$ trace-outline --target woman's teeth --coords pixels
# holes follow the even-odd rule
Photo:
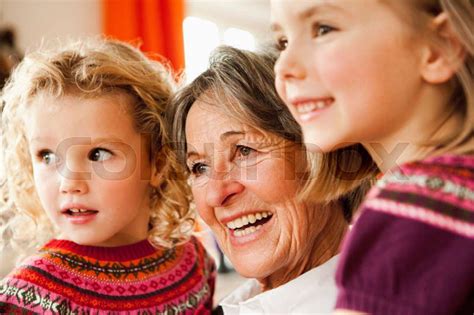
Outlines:
[[[258,230],[263,226],[259,225],[257,226],[251,226],[246,228],[242,230],[236,230],[234,231],[234,235],[238,237],[247,235],[252,233]]]
[[[226,225],[229,229],[233,231],[233,236],[239,237],[247,235],[253,233],[261,228],[263,224],[269,221],[273,214],[271,212],[264,211],[255,213],[252,214],[244,215],[238,218],[227,223]]]
[[[225,225],[230,229],[238,229],[249,224],[252,224],[256,222],[266,218],[272,215],[270,212],[264,212],[266,211],[262,212],[258,212],[253,214],[245,215],[229,222]]]
[[[296,109],[299,114],[306,114],[313,111],[318,110],[320,110],[328,106],[329,104],[329,102],[325,100],[320,100],[322,101],[316,101],[306,102],[297,106]]]

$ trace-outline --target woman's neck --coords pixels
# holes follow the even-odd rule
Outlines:
[[[323,264],[339,253],[340,245],[347,230],[348,225],[339,206],[335,207],[333,203],[331,207],[329,204],[325,210],[328,214],[328,217],[324,227],[320,230],[318,234],[308,246],[300,249],[307,252],[299,255],[300,258],[293,261],[280,270],[263,279],[258,279],[264,291],[270,290],[280,286],[298,277],[308,271]],[[289,259],[294,259],[294,257],[289,257]]]

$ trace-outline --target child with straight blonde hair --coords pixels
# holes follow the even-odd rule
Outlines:
[[[176,158],[169,147],[168,136],[164,127],[163,112],[173,89],[171,74],[162,64],[150,60],[136,48],[118,41],[97,39],[69,44],[57,49],[28,54],[16,70],[3,91],[2,136],[2,158],[4,175],[0,213],[4,221],[2,228],[2,247],[17,248],[25,244],[42,245],[43,240],[50,239],[37,253],[26,259],[0,283],[0,313],[116,314],[123,312],[130,314],[207,314],[211,311],[215,275],[213,262],[198,241],[189,235],[193,227],[193,216],[187,197],[186,182],[178,179]]]
[[[470,0],[384,0],[284,1],[272,0],[272,27],[281,53],[275,68],[277,90],[302,127],[305,141],[325,152],[335,151],[354,143],[362,144],[382,173],[382,178],[369,194],[361,207],[360,214],[345,242],[336,278],[339,290],[336,308],[340,310],[382,314],[474,314],[474,16],[474,2]]]

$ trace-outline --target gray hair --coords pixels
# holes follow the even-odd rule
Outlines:
[[[218,108],[241,122],[267,133],[272,134],[301,145],[306,152],[308,163],[308,168],[306,184],[302,189],[302,199],[326,203],[338,200],[344,210],[345,217],[350,220],[353,210],[357,209],[371,184],[370,180],[366,180],[368,173],[373,172],[373,162],[364,150],[362,156],[352,147],[325,154],[306,151],[304,146],[301,128],[277,93],[274,86],[275,76],[273,68],[278,56],[275,50],[269,49],[256,53],[225,46],[221,46],[211,55],[209,68],[199,76],[191,83],[184,87],[175,94],[167,111],[167,118],[174,147],[177,152],[178,158],[182,165],[186,165],[186,155],[187,147],[185,131],[186,120],[189,110],[197,100],[214,104],[225,104]],[[346,166],[353,163],[354,154],[369,160],[366,164],[370,165],[370,171],[363,169],[363,174],[355,179],[345,179],[336,173],[340,170],[351,168]]]

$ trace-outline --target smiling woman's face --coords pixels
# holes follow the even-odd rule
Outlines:
[[[191,182],[194,199],[199,213],[215,234],[223,250],[239,273],[244,276],[272,282],[270,278],[286,277],[305,262],[313,249],[316,239],[325,223],[326,217],[319,207],[296,201],[296,195],[301,183],[301,176],[305,168],[305,152],[300,146],[271,134],[261,132],[222,113],[217,107],[197,100],[192,106],[187,117],[186,126],[187,150],[187,165],[191,172]]]

